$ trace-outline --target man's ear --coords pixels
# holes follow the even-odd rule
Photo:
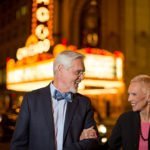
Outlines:
[[[64,65],[60,64],[58,66],[58,71],[61,72],[63,68],[63,66]]]

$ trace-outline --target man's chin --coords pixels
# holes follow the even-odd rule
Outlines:
[[[71,87],[70,92],[75,93],[77,93],[77,88],[72,88]]]

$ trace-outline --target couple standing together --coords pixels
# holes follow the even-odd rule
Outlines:
[[[79,53],[71,51],[63,51],[55,58],[53,66],[54,79],[48,86],[28,93],[25,95],[23,100],[13,136],[10,149],[13,150],[96,150],[100,149],[98,142],[98,133],[95,122],[93,116],[93,110],[90,101],[87,97],[82,95],[77,92],[78,85],[84,77],[85,68],[84,65],[84,56]],[[150,124],[150,92],[150,77],[145,75],[141,75],[131,81],[129,88],[129,101],[132,105],[133,111],[126,113],[119,118],[112,132],[112,134],[109,140],[109,149],[116,150],[122,147],[126,150],[135,150],[139,148],[145,142],[148,147],[150,136],[149,134],[139,134],[139,128],[141,133],[144,133],[150,130],[149,128],[146,129],[144,128]],[[146,140],[142,141],[142,135]],[[145,126],[145,121],[148,122]],[[141,98],[139,95],[141,92]]]

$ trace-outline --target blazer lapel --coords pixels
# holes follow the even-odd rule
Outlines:
[[[49,135],[51,136],[51,140],[49,141],[51,146],[50,149],[54,150],[55,148],[55,138],[54,123],[53,117],[52,104],[51,99],[50,86],[46,86],[48,87],[44,88],[41,94],[42,95],[41,100],[42,98],[43,111],[45,114],[45,118],[48,128]]]
[[[128,120],[131,122],[132,126],[130,127],[130,131],[128,131],[132,134],[130,134],[130,138],[129,138],[131,143],[134,143],[132,145],[132,149],[137,150],[138,150],[139,145],[140,131],[140,117],[139,112],[133,112],[131,119],[132,120]]]
[[[139,139],[140,135],[139,137],[140,133],[140,122],[141,124],[140,120],[140,116],[139,112],[133,112],[135,113],[134,116],[133,120],[134,119],[133,121],[133,125],[134,125],[131,132],[131,134],[133,130],[133,134],[130,135],[133,136],[133,141],[134,145],[136,148],[137,150],[139,146]]]
[[[78,101],[76,96],[74,95],[76,94],[73,94],[73,98],[72,102],[68,102],[67,105],[66,115],[64,127],[64,133],[63,138],[65,143],[66,136],[69,128],[69,126],[70,124],[75,112],[76,108],[78,104]]]

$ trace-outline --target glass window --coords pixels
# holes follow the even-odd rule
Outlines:
[[[22,6],[21,9],[21,13],[23,16],[27,14],[28,8],[27,10],[27,6]]]
[[[80,42],[80,46],[83,47],[100,47],[100,38],[101,32],[100,30],[101,26],[99,13],[100,7],[99,9],[99,4],[98,0],[91,0],[87,2],[83,8],[80,20],[81,20],[80,29],[81,34],[79,35],[81,35]]]

